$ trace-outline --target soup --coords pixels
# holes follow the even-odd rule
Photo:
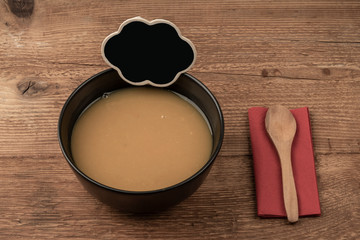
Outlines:
[[[105,95],[87,108],[78,119],[73,129],[71,141],[71,149],[75,163],[81,171],[91,178],[102,184],[119,189],[133,191],[145,191],[161,189],[178,183],[190,177],[203,167],[210,158],[212,146],[212,136],[206,119],[198,108],[188,100],[178,94],[164,89],[144,87],[133,87],[115,91]]]

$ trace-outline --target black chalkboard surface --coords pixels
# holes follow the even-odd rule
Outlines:
[[[134,85],[142,85],[149,84],[154,86],[163,87],[171,85],[179,77],[181,73],[186,72],[194,64],[196,56],[196,51],[191,41],[181,35],[177,27],[172,23],[166,20],[161,19],[157,19],[150,22],[140,17],[136,17],[125,21],[120,27],[118,31],[111,34],[104,40],[102,47],[102,55],[104,59],[112,68],[116,69],[121,77],[126,81]]]

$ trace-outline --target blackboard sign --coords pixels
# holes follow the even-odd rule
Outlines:
[[[116,69],[121,77],[126,81],[134,85],[144,85],[148,84],[159,87],[169,86],[176,81],[180,74],[186,72],[194,64],[196,56],[196,51],[194,46],[189,39],[182,36],[178,28],[172,23],[166,20],[158,19],[152,21],[148,21],[140,17],[136,17],[126,21],[119,27],[118,31],[111,34],[103,40],[102,49],[102,55],[104,59],[112,68]]]

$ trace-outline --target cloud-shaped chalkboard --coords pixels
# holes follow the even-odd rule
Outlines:
[[[166,20],[158,19],[152,21],[148,21],[140,17],[136,17],[128,20],[121,24],[117,32],[114,32],[104,39],[102,46],[102,55],[104,59],[112,68],[116,69],[121,77],[126,81],[134,85],[142,85],[149,84],[154,86],[163,87],[168,86],[177,80],[181,73],[186,72],[194,64],[196,56],[196,51],[194,46],[188,38],[183,37],[177,27],[172,23]]]

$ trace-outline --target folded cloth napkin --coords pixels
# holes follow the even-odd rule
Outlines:
[[[265,128],[265,117],[268,109],[261,107],[253,107],[248,110],[250,133],[253,158],[258,216],[263,217],[282,217],[286,216],[283,198],[282,189],[281,167],[277,152]],[[292,164],[293,172],[298,199],[299,212],[299,216],[315,215],[319,216],[321,214],[320,207],[315,169],[313,148],[308,107],[301,108],[290,110],[296,119],[297,129],[293,142],[292,149]]]

